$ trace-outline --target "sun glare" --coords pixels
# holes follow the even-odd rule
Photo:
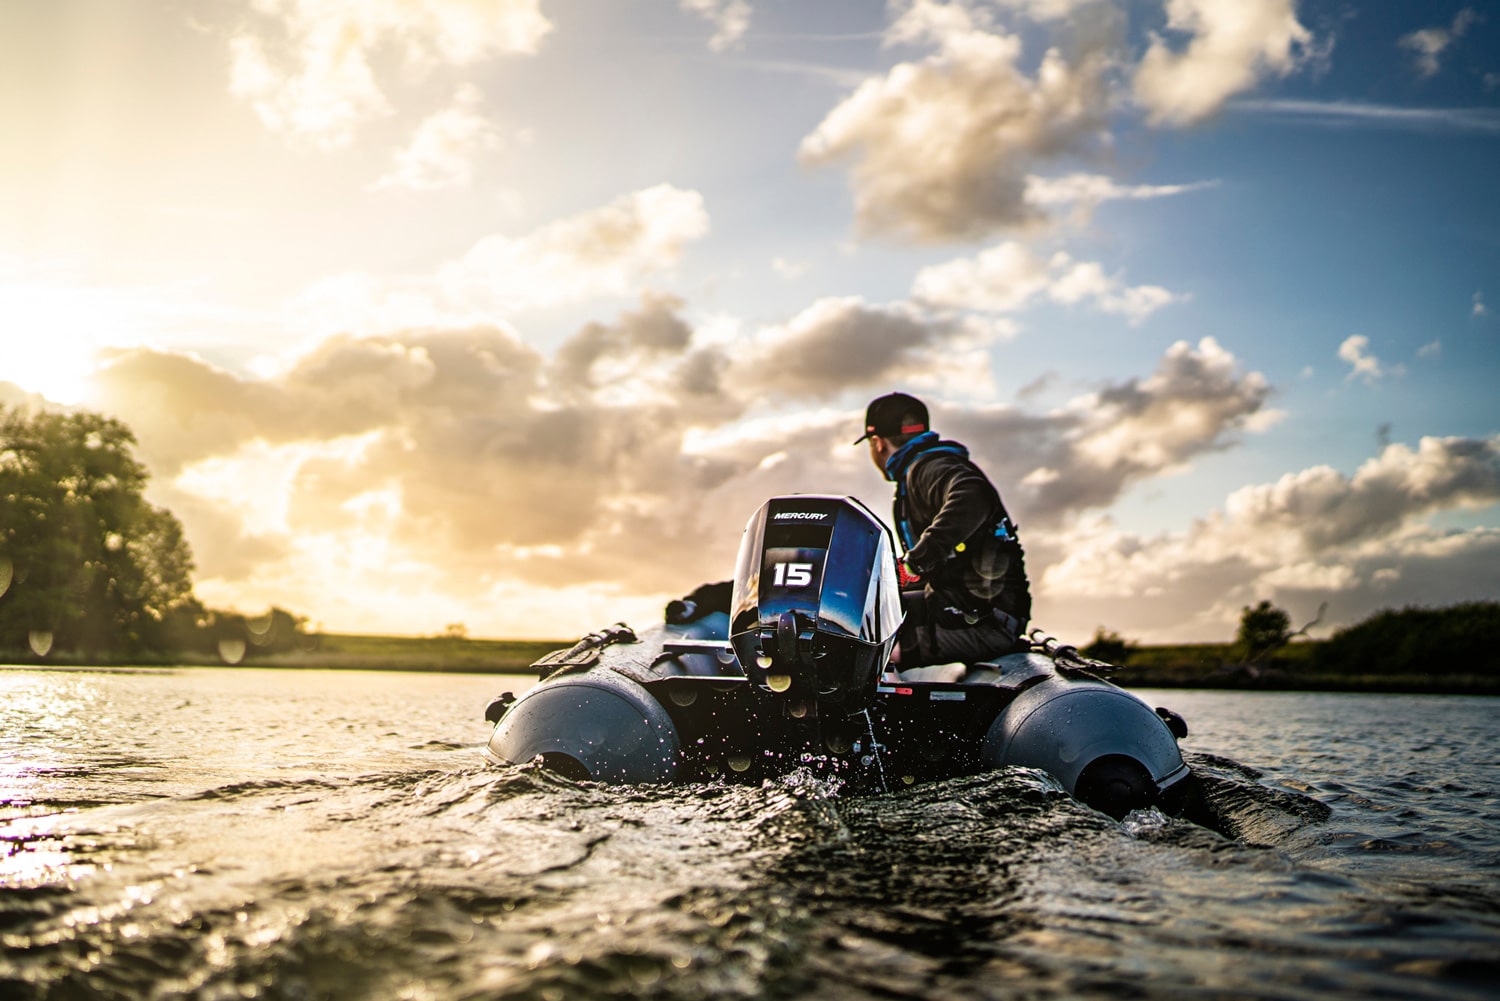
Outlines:
[[[58,286],[0,285],[0,317],[4,318],[6,330],[0,352],[0,381],[10,382],[29,392],[38,393],[55,403],[74,405],[87,402],[96,351],[121,330],[119,322],[98,296],[88,291]]]

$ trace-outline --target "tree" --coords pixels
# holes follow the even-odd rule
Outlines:
[[[1118,666],[1123,666],[1133,652],[1133,645],[1125,640],[1119,633],[1107,630],[1100,625],[1091,642],[1080,650],[1084,656]]]
[[[1271,604],[1270,600],[1262,600],[1256,607],[1244,607],[1236,640],[1248,659],[1254,660],[1286,644],[1291,637],[1290,618],[1287,612]]]
[[[173,608],[191,599],[192,558],[177,518],[143,499],[147,471],[133,456],[134,436],[122,422],[90,412],[63,414],[0,409],[0,560],[11,567],[11,586],[0,595],[0,648],[26,648],[33,634],[49,637],[55,649],[126,653],[161,649],[165,643],[164,622]]]
[[[1320,670],[1358,675],[1378,674],[1491,675],[1500,671],[1500,601],[1474,601],[1441,608],[1414,607],[1382,611],[1354,625],[1338,630],[1317,649],[1316,662]]]

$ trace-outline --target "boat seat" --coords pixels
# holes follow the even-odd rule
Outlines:
[[[885,679],[903,683],[954,683],[967,680],[966,675],[970,672],[967,665],[956,662],[952,663],[922,666],[896,671],[887,670]]]

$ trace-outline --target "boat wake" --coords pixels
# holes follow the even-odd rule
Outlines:
[[[614,787],[572,781],[538,766],[423,768],[332,780],[240,782],[169,799],[16,820],[2,830],[0,995],[8,998],[469,997],[538,998],[904,997],[1081,996],[1133,987],[1151,997],[1214,980],[1228,953],[1270,970],[1288,939],[1287,910],[1315,912],[1332,937],[1318,963],[1340,978],[1414,959],[1409,941],[1389,960],[1370,959],[1366,947],[1336,942],[1373,898],[1358,883],[1297,864],[1284,851],[1329,815],[1317,800],[1257,784],[1253,772],[1224,759],[1198,756],[1200,823],[1140,810],[1119,822],[1078,803],[1044,772],[1012,768],[859,797],[805,771],[754,786],[726,784]],[[1417,996],[1464,996],[1461,977]],[[1154,957],[1150,982],[1135,958],[1144,948]],[[1225,868],[1234,870],[1235,903],[1225,902]]]

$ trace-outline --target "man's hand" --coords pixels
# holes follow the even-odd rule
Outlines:
[[[921,583],[921,575],[912,567],[907,554],[898,559],[898,579],[900,586],[904,588],[909,585]]]

